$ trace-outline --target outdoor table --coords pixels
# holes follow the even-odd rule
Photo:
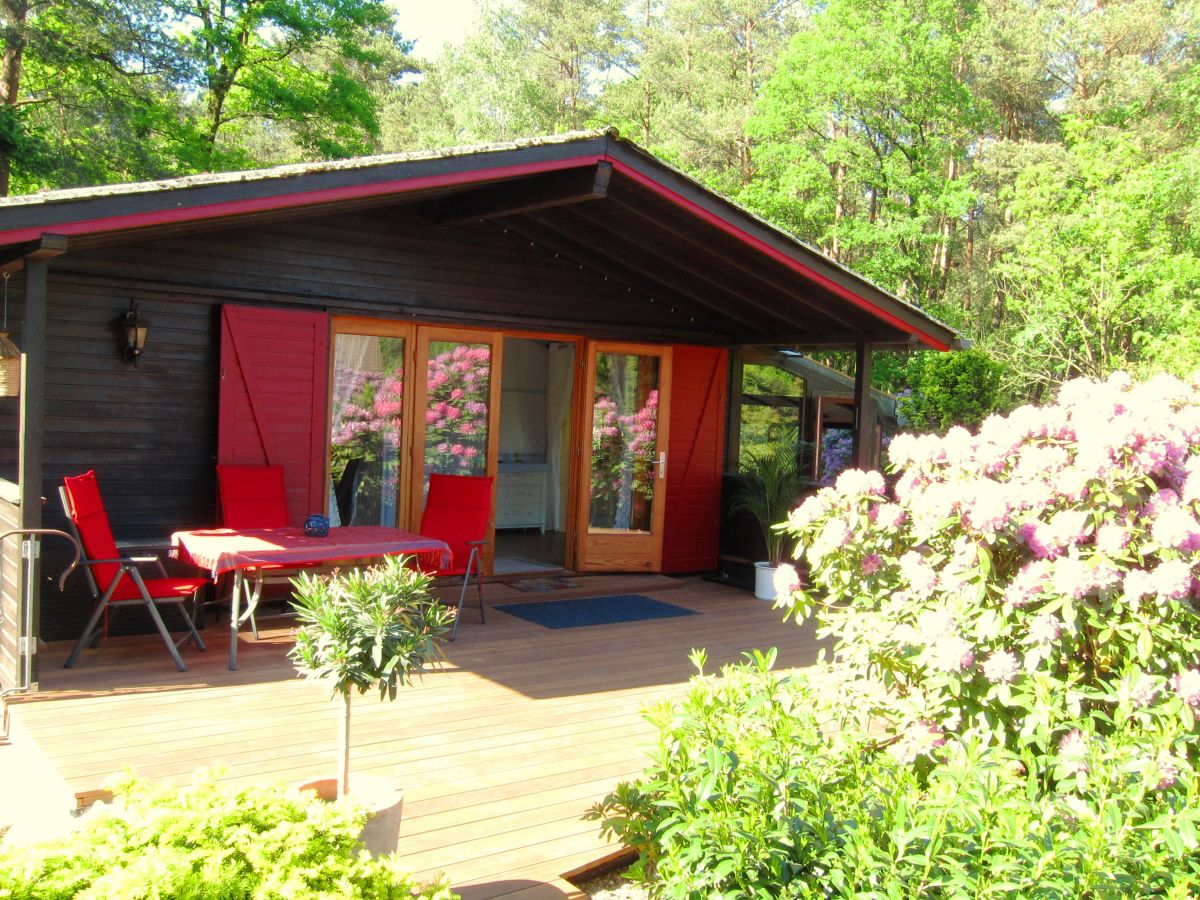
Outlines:
[[[230,632],[229,669],[236,670],[237,641],[240,625],[253,616],[261,595],[263,568],[295,567],[402,554],[424,556],[441,568],[449,567],[451,558],[449,546],[443,541],[398,529],[379,526],[331,527],[326,537],[310,537],[299,528],[254,529],[240,530],[217,528],[174,532],[171,538],[173,557],[208,571],[215,582],[223,573],[232,572],[233,580]],[[244,611],[239,610],[243,593],[247,604]],[[248,580],[247,573],[255,576]]]

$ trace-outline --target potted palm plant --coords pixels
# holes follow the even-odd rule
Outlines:
[[[786,534],[777,527],[786,521],[806,483],[799,473],[795,448],[784,443],[774,443],[759,451],[748,451],[743,484],[732,497],[732,510],[747,512],[758,522],[765,540],[767,560],[755,562],[755,597],[774,601],[776,594],[774,583],[775,570],[785,559]]]
[[[403,795],[391,782],[361,775],[350,781],[350,732],[352,695],[378,689],[381,699],[395,700],[399,687],[407,684],[440,654],[437,640],[447,631],[455,611],[434,600],[429,593],[431,576],[406,565],[401,558],[387,557],[379,566],[324,575],[304,573],[292,580],[300,629],[290,656],[300,675],[329,686],[343,714],[339,731],[339,771],[336,778],[319,779],[301,786],[330,801],[350,794],[368,809],[369,817],[361,838],[368,850],[377,855],[393,851],[397,843]]]

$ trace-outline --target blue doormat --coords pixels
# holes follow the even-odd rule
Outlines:
[[[645,620],[659,618],[695,615],[694,611],[637,594],[627,594],[599,597],[496,605],[494,608],[544,627],[556,629]]]

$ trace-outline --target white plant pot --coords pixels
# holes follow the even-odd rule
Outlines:
[[[761,600],[775,601],[777,594],[774,582],[776,567],[765,561],[755,562],[755,597]]]
[[[358,839],[374,858],[391,853],[397,849],[403,802],[403,791],[390,780],[371,775],[352,775],[350,783],[350,797],[367,809],[368,817]],[[313,780],[297,786],[300,791],[314,791],[319,799],[328,802],[334,802],[337,797],[337,777]]]

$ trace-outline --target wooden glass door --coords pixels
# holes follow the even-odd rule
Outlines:
[[[414,389],[413,465],[412,469],[409,522],[413,531],[419,526],[429,474],[434,473],[495,477],[499,438],[498,417],[499,411],[502,340],[498,332],[419,326],[416,335],[416,349]],[[489,542],[484,571],[490,571],[491,557]]]
[[[330,405],[330,430],[328,480],[329,513],[334,525],[379,525],[396,527],[406,521],[408,492],[402,489],[407,477],[406,454],[412,417],[404,396],[407,372],[412,368],[412,326],[379,320],[338,317],[333,320]]]
[[[596,342],[589,345],[585,363],[581,437],[585,441],[590,434],[590,458],[585,451],[581,473],[576,567],[583,571],[657,571],[661,569],[669,420],[668,422],[671,349],[655,346]]]

